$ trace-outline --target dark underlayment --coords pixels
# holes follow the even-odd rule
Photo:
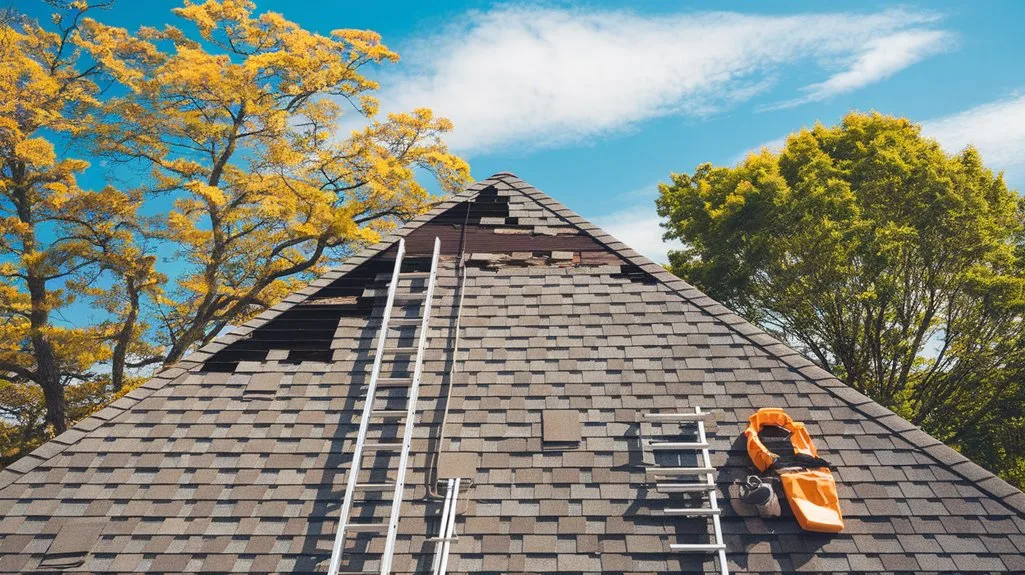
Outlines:
[[[642,414],[710,410],[707,428],[729,573],[1025,572],[1025,495],[842,382],[511,174],[497,174],[446,201],[257,318],[158,374],[146,384],[0,472],[0,573],[325,573],[328,569],[399,237],[406,241],[402,272],[428,272],[435,238],[440,239],[440,254],[403,501],[397,527],[393,573],[432,573],[443,506],[439,480],[462,477],[448,562],[448,573],[720,573],[714,554],[674,552],[672,545],[709,541],[708,518],[667,516],[660,512],[682,496],[654,490],[645,472],[652,462],[639,443]],[[749,416],[760,407],[781,407],[806,426],[836,479],[846,528],[839,534],[803,533],[785,504],[782,518],[758,518],[737,503],[737,483],[753,472],[742,434]],[[341,572],[376,572],[385,538],[368,531],[346,541]],[[360,482],[385,481],[394,452],[383,451],[361,467]],[[410,358],[384,361],[381,378],[397,382],[413,370]],[[378,388],[379,409],[402,404],[406,387]],[[371,497],[351,515],[363,521],[388,521]],[[416,324],[394,326],[396,340],[415,347]],[[371,428],[367,441],[397,441]]]

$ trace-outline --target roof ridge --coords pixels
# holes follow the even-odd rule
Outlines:
[[[528,199],[540,208],[545,210],[556,217],[570,225],[577,226],[571,222],[564,216],[543,203],[533,194],[529,193],[525,190],[534,190],[544,198],[552,199],[512,173],[506,172],[500,172],[490,176],[489,180],[495,180],[506,184],[510,189],[519,193]],[[553,199],[559,206],[565,207]]]

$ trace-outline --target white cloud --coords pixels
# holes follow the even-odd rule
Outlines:
[[[1025,95],[1019,95],[985,104],[955,114],[923,122],[923,133],[936,139],[949,152],[957,152],[972,144],[979,150],[986,165],[997,170],[1004,170],[1009,184],[1016,186],[1025,186]]]
[[[810,85],[802,89],[807,95],[770,107],[775,108],[791,107],[809,102],[823,100],[839,94],[849,92],[884,79],[915,63],[950,47],[951,34],[938,30],[910,30],[875,39],[864,46],[855,56],[847,69],[834,75],[822,82]]]
[[[663,264],[668,262],[667,253],[671,250],[680,250],[683,246],[678,240],[663,241],[662,236],[664,231],[660,226],[661,219],[656,212],[653,202],[649,202],[644,205],[634,205],[623,210],[593,218],[595,224],[633,249],[658,263]]]
[[[809,88],[806,97],[826,97],[854,89],[890,75],[933,52],[935,42],[949,34],[935,29],[937,16],[895,10],[872,14],[844,13],[776,16],[691,12],[653,16],[624,12],[505,6],[490,11],[469,13],[460,18],[461,23],[398,47],[404,63],[382,78],[382,111],[400,111],[424,105],[453,120],[457,129],[446,140],[463,154],[514,144],[530,147],[554,145],[630,128],[643,120],[671,115],[702,116],[751,98],[772,86],[783,67],[800,61],[824,70],[847,64],[847,70]]]

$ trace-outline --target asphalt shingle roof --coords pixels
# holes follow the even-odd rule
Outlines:
[[[723,526],[732,573],[814,572],[1025,572],[1025,495],[834,377],[511,174],[497,174],[444,203],[242,327],[158,374],[146,384],[0,472],[0,572],[324,572],[330,553],[380,313],[380,270],[387,270],[397,236],[404,236],[414,260],[438,235],[444,247],[434,305],[394,572],[429,571],[442,502],[426,498],[447,397],[443,473],[471,469],[473,484],[461,493],[451,573],[652,573],[713,571],[711,557],[672,553],[668,544],[707,538],[707,520],[661,517],[666,498],[647,487],[637,433],[640,414],[699,406],[717,411],[710,435],[721,494],[726,498]],[[823,456],[834,463],[847,529],[836,535],[803,533],[788,513],[776,520],[751,517],[732,504],[731,484],[752,471],[740,436],[750,413],[763,406],[779,406],[807,425]],[[546,412],[576,412],[581,440],[552,446],[541,440]],[[349,554],[346,566],[370,568],[383,540],[356,541],[370,551]],[[468,255],[465,281],[461,281],[456,254],[462,246]],[[460,298],[458,351],[452,352]]]

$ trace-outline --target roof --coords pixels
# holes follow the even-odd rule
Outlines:
[[[373,296],[400,236],[405,237],[411,257],[424,256],[437,235],[443,250],[399,536],[395,573],[421,571],[431,562],[441,503],[424,497],[439,442],[448,473],[469,474],[474,482],[461,496],[449,571],[481,573],[648,573],[712,571],[711,557],[672,553],[668,545],[705,533],[706,521],[659,517],[665,501],[646,485],[636,438],[640,414],[699,406],[716,411],[710,438],[720,491],[727,501],[722,521],[732,573],[1025,571],[1025,495],[823,370],[510,173],[501,173],[471,186],[241,327],[157,374],[150,381],[0,472],[0,572],[325,572],[335,528],[379,315]],[[760,519],[733,504],[731,484],[752,471],[740,437],[749,414],[763,406],[778,406],[806,424],[823,457],[833,462],[847,528],[838,535],[802,533],[793,518]],[[543,442],[544,425],[573,440],[579,422],[580,441],[552,446]],[[460,282],[457,261],[460,250],[467,255],[466,279]],[[574,417],[543,418],[548,411],[577,412]],[[446,440],[438,438],[447,404]]]

